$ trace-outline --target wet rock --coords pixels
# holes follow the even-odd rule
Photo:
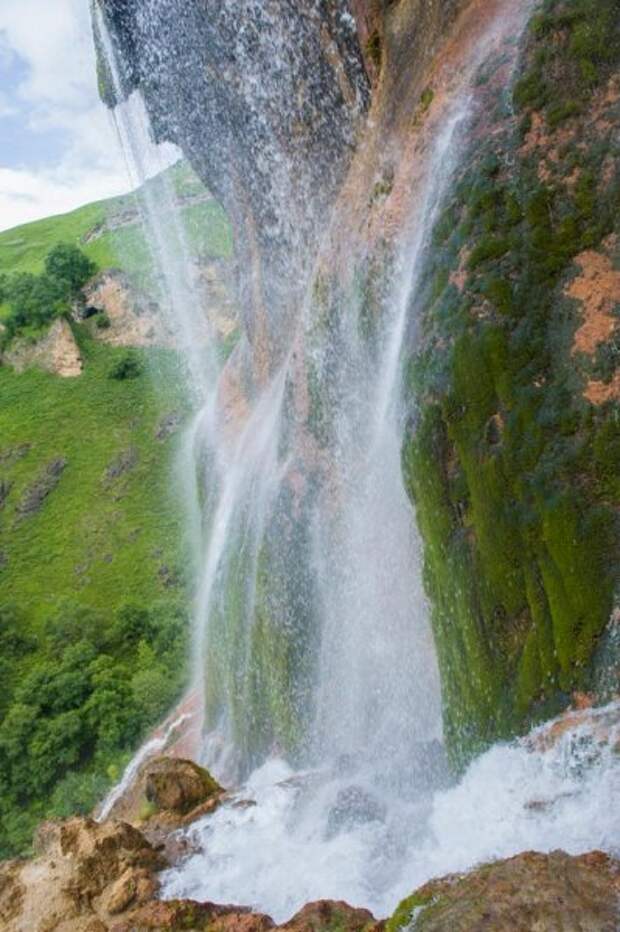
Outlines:
[[[308,904],[301,909],[290,921],[277,928],[291,932],[316,932],[334,930],[341,932],[377,932],[385,927],[385,923],[376,921],[371,913],[365,909],[356,909],[341,901],[327,901],[323,900]]]
[[[189,760],[161,757],[149,762],[145,772],[145,791],[146,799],[160,810],[165,810],[184,815],[222,793],[223,789],[206,770]]]
[[[59,457],[49,462],[39,477],[26,491],[21,501],[17,506],[17,513],[22,518],[29,517],[40,509],[45,500],[57,485],[67,464],[66,458]]]
[[[359,786],[353,785],[340,790],[333,805],[329,811],[327,821],[327,837],[332,837],[340,832],[368,822],[377,821],[383,821],[385,817],[385,807],[371,794]]]
[[[273,920],[267,916],[253,913],[247,908],[189,901],[154,901],[110,926],[111,932],[135,932],[145,930],[179,930],[183,929],[204,930],[211,932],[263,932],[274,927]]]
[[[561,716],[538,728],[521,740],[523,745],[532,752],[536,753],[548,751],[575,731],[582,748],[588,746],[596,758],[609,747],[620,753],[620,704],[616,702],[601,708],[584,707],[582,700],[578,699],[579,708],[569,710]]]
[[[402,903],[387,924],[389,932],[410,929],[413,923],[419,932],[475,932],[486,929],[496,932],[586,932],[618,932],[618,896],[620,892],[620,862],[599,851],[573,857],[559,850],[548,854],[528,852],[512,858],[483,866],[466,874],[453,875],[428,883]]]

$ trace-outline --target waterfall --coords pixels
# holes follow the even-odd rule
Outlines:
[[[606,832],[602,798],[589,808],[589,828],[577,809],[598,778],[611,793],[611,751],[600,757],[583,786],[575,783],[568,739],[539,759],[521,745],[494,748],[472,765],[459,785],[452,785],[441,743],[440,683],[422,582],[421,555],[414,514],[403,487],[400,452],[403,429],[403,351],[415,328],[415,312],[434,225],[465,149],[478,69],[492,54],[510,54],[531,4],[500,5],[498,14],[479,26],[475,46],[441,86],[441,97],[426,129],[425,145],[401,157],[412,163],[400,196],[406,221],[384,250],[377,299],[367,307],[375,250],[353,235],[350,255],[338,265],[350,228],[333,204],[315,205],[306,186],[300,198],[286,140],[269,137],[267,151],[255,151],[259,176],[274,165],[272,226],[262,232],[277,254],[262,283],[250,265],[239,267],[242,338],[224,367],[217,361],[212,334],[195,292],[179,213],[165,179],[148,186],[143,209],[196,410],[183,447],[184,479],[193,509],[197,575],[193,656],[194,683],[201,697],[205,728],[202,760],[223,783],[244,784],[240,796],[258,803],[249,809],[226,806],[188,832],[197,853],[164,878],[164,896],[246,902],[282,919],[308,899],[332,896],[387,913],[403,895],[435,873],[460,869],[479,859],[512,853],[527,843],[545,849],[560,842],[574,851]],[[137,91],[119,110],[120,135],[134,170],[142,181],[156,150]],[[264,28],[255,42],[274,57],[273,82],[289,80],[286,69],[300,66],[284,52],[287,36]],[[243,103],[260,116],[277,88],[259,82],[250,57]],[[96,22],[120,99],[123,89],[105,19],[97,6]],[[495,833],[476,832],[479,813],[500,826]],[[550,803],[542,811],[526,808],[539,790]],[[273,300],[272,314],[261,324],[266,295]],[[505,804],[505,818],[499,818],[493,794]],[[217,139],[203,139],[203,146],[223,149]],[[261,135],[270,130],[257,116]],[[290,267],[282,265],[289,244]]]

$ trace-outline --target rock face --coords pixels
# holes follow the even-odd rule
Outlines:
[[[388,932],[415,928],[416,932],[471,932],[487,929],[496,932],[552,932],[560,929],[564,932],[616,932],[620,915],[618,909],[618,895],[620,891],[620,864],[601,852],[572,857],[559,850],[548,855],[529,852],[507,860],[490,864],[464,875],[455,875],[430,882],[402,903],[392,919],[387,924]]]
[[[164,321],[158,305],[137,292],[132,286],[124,273],[113,270],[108,270],[97,275],[84,291],[84,300],[87,307],[100,312],[90,317],[93,334],[101,341],[114,346],[142,347],[147,346],[171,346],[171,337],[164,325]]]
[[[221,405],[229,421],[244,422],[257,384],[273,371],[305,293],[318,242],[335,212],[338,218],[318,263],[309,314],[322,332],[326,358],[340,358],[338,323],[355,306],[365,330],[386,310],[384,298],[398,239],[409,220],[419,168],[448,117],[444,101],[488,37],[483,26],[515,16],[515,32],[471,85],[474,103],[457,177],[435,228],[409,321],[407,426],[403,452],[405,482],[416,511],[425,549],[425,575],[443,684],[446,740],[454,764],[461,765],[477,751],[565,708],[573,691],[590,691],[605,701],[617,687],[620,435],[613,407],[618,401],[617,320],[619,243],[617,129],[620,113],[618,15],[614,0],[549,0],[516,47],[527,4],[474,0],[357,0],[332,4],[178,3],[154,4],[99,0],[119,56],[123,95],[141,86],[157,135],[178,142],[198,173],[225,206],[235,226],[245,333],[222,380]],[[266,702],[252,697],[259,721],[257,758],[272,741],[294,746],[305,726],[290,711],[292,695],[307,695],[310,661],[290,666],[286,649],[307,633],[308,655],[316,648],[312,618],[295,610],[294,599],[312,605],[312,580],[303,575],[281,614],[300,621],[292,637],[278,629],[270,606],[279,600],[277,560],[265,546],[260,558],[269,571],[260,624],[255,624],[258,680],[275,684]],[[300,541],[294,564],[309,566],[303,531],[308,490],[328,481],[318,472],[329,456],[329,392],[336,382],[334,371],[316,374],[316,346],[300,347],[290,388],[299,453],[282,508]],[[206,697],[217,715],[223,677],[210,677],[219,695]]]
[[[254,0],[148,3],[129,5],[121,0],[100,0],[99,4],[117,50],[123,95],[140,86],[157,136],[180,145],[193,168],[225,208],[234,226],[239,270],[251,269],[251,275],[241,275],[239,306],[245,309],[245,333],[259,355],[257,367],[268,367],[277,353],[282,331],[298,309],[316,238],[327,221],[336,191],[344,177],[361,120],[368,106],[368,86],[354,22],[345,0],[327,4],[315,0],[302,4],[257,5]],[[116,97],[105,61],[101,64],[104,98],[114,104]]]
[[[51,325],[43,337],[34,343],[18,338],[13,341],[3,355],[2,361],[21,372],[30,367],[34,366],[65,378],[72,378],[81,375],[83,363],[80,351],[68,321],[58,317]]]
[[[420,336],[409,365],[415,387],[404,451],[405,475],[425,544],[425,582],[434,606],[435,637],[442,673],[447,739],[455,760],[466,758],[486,743],[527,730],[532,720],[548,718],[565,708],[572,692],[590,692],[596,701],[607,702],[618,690],[617,593],[618,589],[620,437],[615,410],[619,374],[617,357],[620,241],[618,221],[619,162],[615,156],[620,115],[620,48],[617,11],[605,0],[581,5],[557,0],[531,21],[514,66],[514,108],[493,105],[511,80],[500,60],[486,70],[480,104],[455,183],[436,228],[418,308]],[[591,45],[577,59],[577,39],[584,28],[611,36],[604,56]]]

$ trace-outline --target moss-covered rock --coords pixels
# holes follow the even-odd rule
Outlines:
[[[431,600],[444,695],[446,733],[454,760],[461,763],[490,741],[513,734],[568,702],[571,691],[595,689],[597,648],[611,616],[618,579],[618,485],[615,478],[619,442],[617,357],[610,351],[601,372],[599,356],[617,339],[620,177],[616,128],[620,114],[620,21],[607,0],[547,0],[533,19],[520,53],[513,106],[484,106],[472,129],[473,144],[434,232],[434,247],[421,300],[422,338],[408,368],[413,414],[403,450],[404,471],[425,544],[425,581]],[[488,95],[499,92],[502,70],[486,76]],[[609,37],[603,51],[596,37],[603,29]]]
[[[454,875],[430,882],[401,903],[386,925],[386,932],[403,932],[412,928],[419,932],[470,932],[475,929],[491,928],[496,932],[514,932],[534,929],[549,932],[558,928],[604,930],[614,928],[617,919],[616,890],[617,863],[601,852],[594,852],[576,857],[558,851],[547,855],[531,852],[506,860],[482,866],[465,875]]]
[[[312,688],[318,631],[312,616],[316,602],[311,566],[309,522],[305,520],[308,499],[299,502],[300,509],[294,522],[290,517],[294,510],[286,499],[295,493],[285,485],[264,530],[240,525],[233,536],[231,553],[224,563],[222,579],[212,605],[205,676],[207,727],[213,727],[228,715],[232,735],[247,767],[252,767],[274,749],[294,758],[301,748],[307,724],[313,713]]]

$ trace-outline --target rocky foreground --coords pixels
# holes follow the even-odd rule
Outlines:
[[[204,930],[211,932],[261,932],[270,928],[296,932],[391,932],[414,928],[423,932],[473,932],[477,930],[537,932],[616,932],[620,927],[620,862],[599,851],[572,857],[561,851],[544,854],[530,852],[476,868],[470,872],[431,881],[406,899],[389,920],[376,920],[368,910],[354,908],[343,902],[321,901],[309,904],[283,925],[277,926],[269,916],[253,912],[250,908],[185,900],[159,901],[159,871],[180,861],[186,853],[177,830],[216,809],[228,795],[207,772],[190,761],[159,757],[146,763],[124,807],[125,822],[115,818],[101,823],[87,817],[42,824],[36,834],[34,860],[7,862],[0,866],[0,927],[7,932],[140,932],[144,930]]]

